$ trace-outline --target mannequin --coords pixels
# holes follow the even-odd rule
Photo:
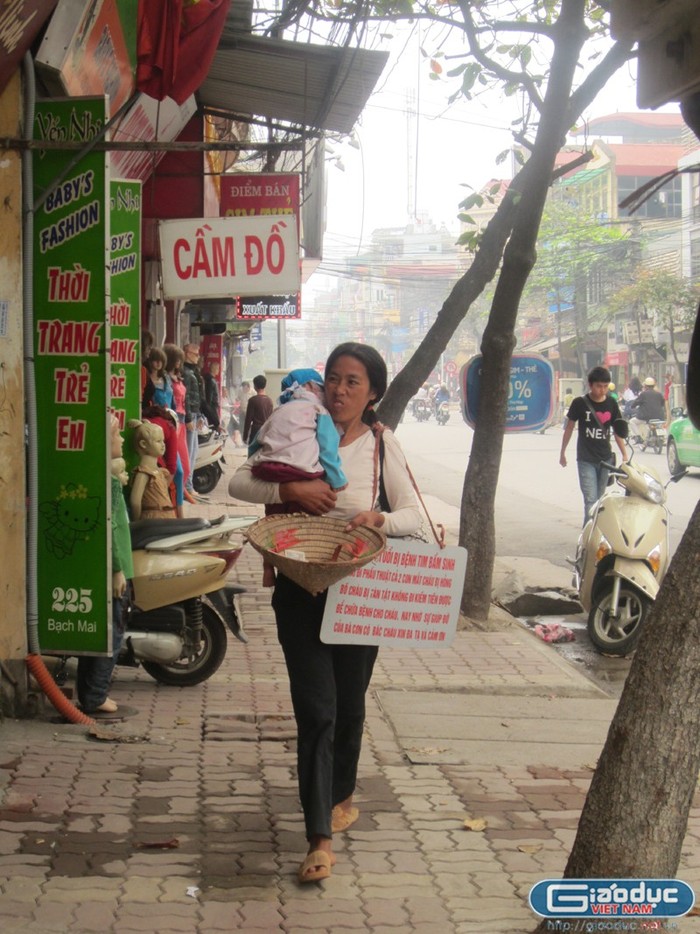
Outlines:
[[[158,466],[158,461],[165,453],[165,441],[162,428],[157,424],[132,419],[127,426],[134,429],[133,446],[140,459],[139,465],[133,472],[130,499],[131,520],[162,518],[176,518],[176,512],[169,495],[169,487],[172,477],[167,469]]]

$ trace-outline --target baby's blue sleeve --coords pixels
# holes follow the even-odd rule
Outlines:
[[[339,444],[339,435],[330,415],[323,413],[317,414],[316,433],[319,446],[319,460],[325,471],[325,479],[334,490],[339,490],[347,486],[347,480],[343,472],[338,450]]]

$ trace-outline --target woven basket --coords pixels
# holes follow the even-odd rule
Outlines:
[[[317,594],[377,557],[386,547],[386,535],[378,529],[361,526],[349,532],[345,531],[346,521],[332,518],[293,513],[268,516],[248,527],[245,533],[250,543],[270,563],[286,576],[313,595]],[[303,557],[294,557],[294,552],[301,553]]]

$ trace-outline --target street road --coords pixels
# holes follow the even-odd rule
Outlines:
[[[547,428],[546,433],[514,433],[505,435],[496,504],[497,555],[502,556],[532,556],[545,558],[555,564],[566,566],[565,556],[574,554],[582,520],[583,502],[578,485],[575,432],[567,451],[568,467],[564,469],[559,464],[562,431],[560,427]],[[440,426],[432,419],[426,423],[417,423],[407,414],[397,433],[421,491],[442,500],[458,511],[449,510],[448,531],[456,533],[463,484],[474,432],[463,421],[460,414],[454,410],[447,426]],[[675,551],[700,496],[700,470],[692,470],[687,476],[667,488],[668,506],[671,513],[671,550]],[[646,453],[634,455],[637,460],[656,469],[665,483],[670,477],[665,456]]]

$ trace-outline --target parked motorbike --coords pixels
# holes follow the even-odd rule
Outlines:
[[[256,520],[256,517],[223,518],[212,521],[201,518],[153,520],[141,520],[131,524],[131,533],[134,565],[133,598],[126,614],[126,629],[118,664],[142,665],[155,680],[167,685],[188,686],[203,682],[214,674],[224,659],[227,645],[226,628],[240,641],[247,642],[233,600],[244,588],[226,584],[226,576],[241,553],[243,542],[230,542],[231,536]]]
[[[668,566],[669,556],[669,514],[665,505],[666,491],[658,474],[653,468],[635,465],[632,460],[619,466],[607,465],[617,484],[609,487],[597,503],[579,538],[574,566],[573,585],[577,588],[582,606],[588,613],[588,633],[596,649],[608,655],[625,656],[635,648],[651,605],[655,599]]]
[[[413,414],[417,421],[421,422],[429,420],[431,413],[431,406],[429,401],[425,399],[416,399],[413,404]]]
[[[436,419],[438,424],[442,426],[446,424],[449,420],[450,415],[449,404],[443,401],[438,406],[436,412]]]
[[[201,495],[209,494],[215,489],[223,473],[224,455],[224,448],[227,437],[225,432],[208,427],[204,431],[200,431],[198,435],[198,449],[192,476],[192,484],[195,491]]]

